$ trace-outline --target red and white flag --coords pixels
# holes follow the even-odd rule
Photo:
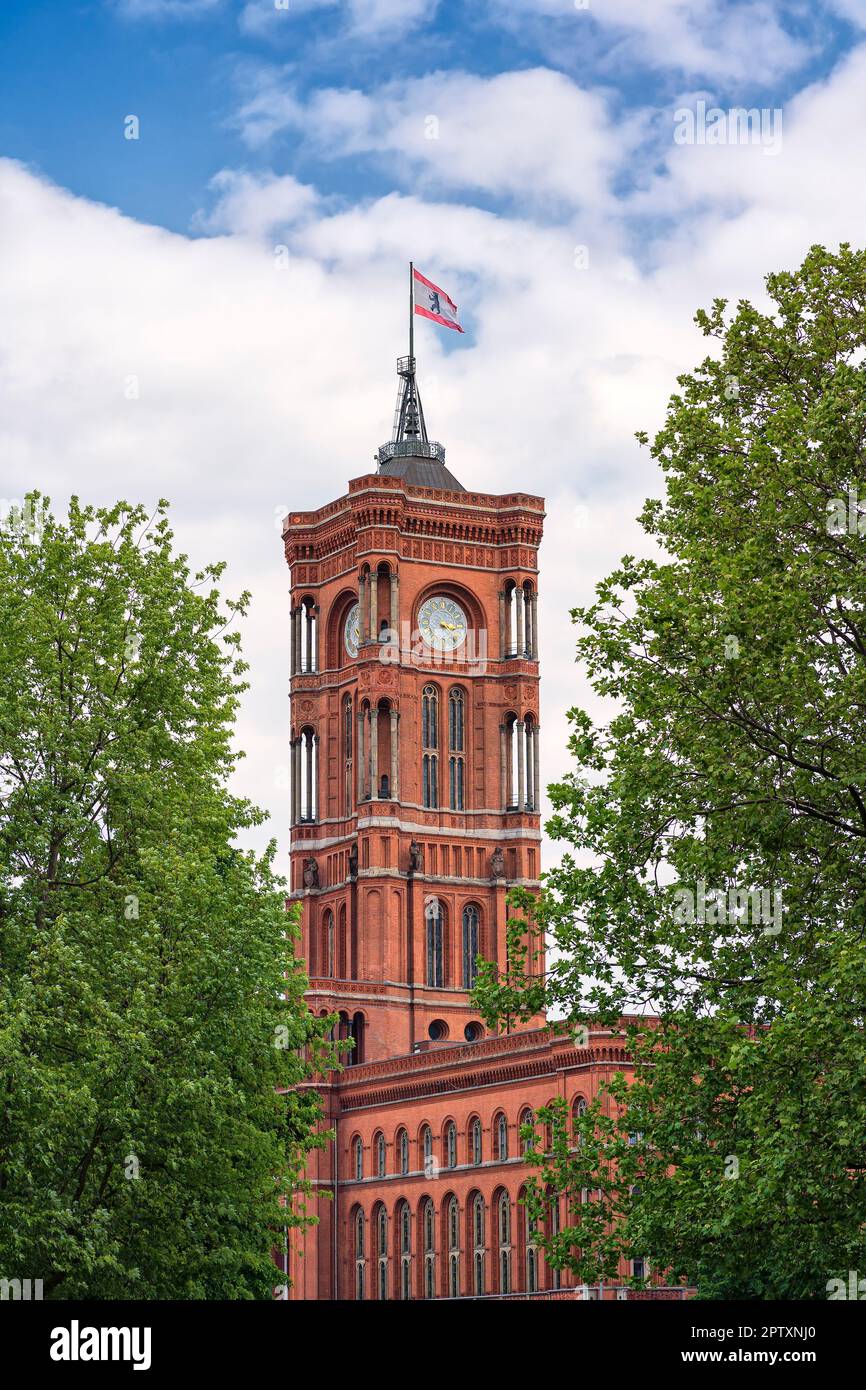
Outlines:
[[[413,281],[413,296],[415,313],[461,333],[464,331],[458,320],[457,306],[443,290],[424,277],[418,270],[414,268]]]

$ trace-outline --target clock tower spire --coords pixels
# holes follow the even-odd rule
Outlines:
[[[427,436],[412,356],[398,363],[401,384],[392,440],[378,450],[378,472],[352,479],[345,495],[315,511],[289,513],[282,531],[291,574],[291,897],[302,904],[303,951],[310,976],[310,1004],[317,1012],[338,1013],[341,1033],[355,1039],[349,1065],[477,1039],[486,1031],[470,999],[479,956],[505,963],[506,890],[513,884],[536,887],[540,870],[537,555],[544,520],[543,499],[520,493],[497,495],[470,493],[445,466],[445,449]]]

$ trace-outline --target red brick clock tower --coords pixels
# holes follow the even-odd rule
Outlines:
[[[537,884],[539,872],[539,704],[537,575],[544,513],[542,499],[521,493],[490,495],[468,491],[446,467],[443,446],[428,439],[412,359],[400,359],[400,388],[393,440],[378,450],[378,470],[352,480],[346,495],[312,512],[290,513],[284,525],[285,555],[291,571],[291,891],[303,905],[303,949],[310,975],[310,1004],[316,1011],[340,1013],[342,1032],[355,1038],[352,1065],[480,1039],[486,1032],[469,999],[478,955],[503,962],[507,887]]]

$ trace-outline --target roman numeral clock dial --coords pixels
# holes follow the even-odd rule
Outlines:
[[[448,597],[434,595],[426,600],[419,609],[418,624],[421,636],[427,645],[434,649],[445,653],[454,652],[465,642],[467,633],[467,617],[461,606],[454,600]]]

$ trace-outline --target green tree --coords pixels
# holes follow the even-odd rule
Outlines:
[[[555,952],[547,980],[485,972],[480,991],[490,1017],[548,1009],[573,1024],[629,1016],[636,1084],[617,1079],[602,1100],[613,1130],[603,1134],[597,1169],[613,1186],[598,1199],[619,1222],[619,1254],[644,1256],[709,1297],[827,1297],[827,1280],[866,1269],[866,465],[866,254],[843,245],[836,254],[815,246],[797,271],[767,277],[767,308],[718,301],[695,320],[715,349],[679,386],[650,450],[666,475],[666,497],[646,503],[641,524],[659,544],[659,559],[625,558],[574,618],[582,627],[577,649],[595,688],[617,711],[605,724],[572,709],[570,748],[577,767],[554,788],[551,833],[568,848],[547,879],[535,930],[547,930]],[[576,1141],[567,1131],[556,1163],[540,1154],[541,1178],[564,1186]],[[559,1256],[567,1265],[581,1234],[578,1210],[571,1239],[561,1238]],[[610,1253],[596,1240],[596,1273]],[[512,928],[515,948],[526,925]]]
[[[304,1207],[304,1155],[321,1140],[319,1099],[306,1082],[315,1066],[327,1064],[322,1029],[304,1003],[305,977],[295,953],[296,925],[272,869],[274,846],[260,857],[236,849],[235,838],[264,814],[226,791],[237,756],[230,747],[244,668],[233,623],[246,609],[247,596],[224,606],[216,588],[221,565],[191,576],[185,556],[175,553],[163,502],[152,517],[126,503],[101,511],[71,503],[67,521],[56,520],[36,495],[2,522],[0,553],[0,1277],[42,1279],[46,1298],[267,1298],[280,1279],[270,1253],[305,1212],[280,1205],[285,1194]]]

